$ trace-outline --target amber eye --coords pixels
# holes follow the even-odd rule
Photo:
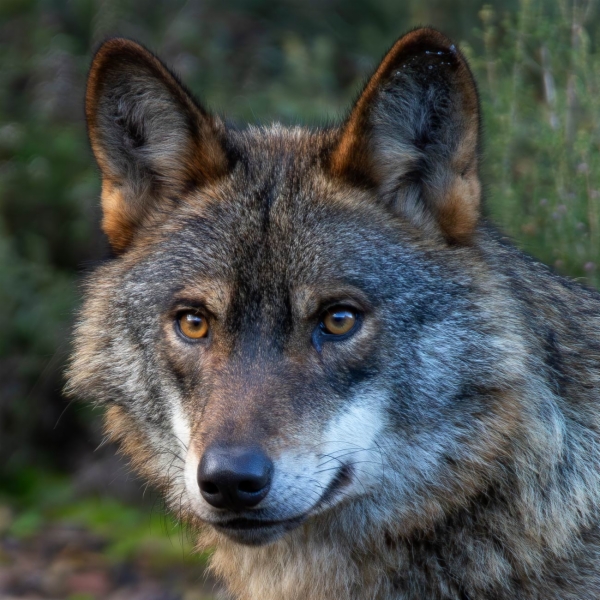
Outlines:
[[[193,312],[185,312],[178,315],[177,319],[180,331],[185,337],[196,340],[206,337],[209,329],[207,320],[203,315]]]
[[[350,308],[337,306],[327,310],[322,319],[321,324],[321,328],[326,334],[340,336],[350,332],[355,326],[358,319],[357,313]]]

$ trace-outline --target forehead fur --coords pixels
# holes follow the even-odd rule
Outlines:
[[[200,274],[204,277],[223,278],[254,287],[263,295],[268,295],[283,282],[321,284],[334,280],[364,287],[373,277],[370,268],[398,255],[403,240],[413,240],[416,233],[411,226],[376,201],[375,192],[340,181],[327,171],[326,161],[334,131],[318,131],[274,125],[268,128],[253,127],[231,133],[228,151],[236,154],[236,164],[231,174],[212,184],[190,191],[182,197],[159,227],[151,227],[142,233],[130,252],[134,260],[157,261],[146,253],[152,246],[164,257],[179,262],[178,277]],[[416,246],[405,248],[406,258],[413,253],[420,243],[417,238]],[[375,249],[389,246],[384,257]]]
[[[378,222],[387,222],[391,225],[398,220],[372,200],[372,192],[352,186],[333,178],[327,171],[327,159],[336,134],[334,130],[311,130],[299,127],[289,128],[276,124],[265,128],[254,127],[230,131],[228,135],[227,149],[234,165],[230,174],[212,184],[190,189],[177,198],[171,198],[167,209],[156,209],[164,220],[157,228],[155,223],[141,232],[136,246],[145,248],[156,243],[158,239],[168,239],[191,228],[205,237],[205,243],[215,242],[224,247],[268,245],[282,241],[289,244],[303,235],[315,235],[315,228],[322,229],[332,224],[324,221],[342,219],[345,213],[348,220],[353,220],[352,214],[367,213]]]
[[[317,164],[321,165],[336,139],[337,131],[333,129],[321,129],[311,130],[304,127],[286,127],[279,123],[264,127],[250,126],[244,129],[229,131],[230,150],[237,153],[236,158],[242,161],[249,169],[257,174],[267,169],[288,168],[293,166],[298,169],[307,169]]]

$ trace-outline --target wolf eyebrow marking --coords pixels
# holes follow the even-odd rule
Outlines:
[[[172,298],[170,306],[172,310],[182,307],[199,308],[206,308],[216,316],[223,314],[230,301],[231,295],[231,284],[223,280],[219,280],[215,278],[207,279],[196,278],[193,283],[189,282],[177,289]]]

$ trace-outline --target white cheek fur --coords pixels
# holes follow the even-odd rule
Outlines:
[[[171,416],[171,420],[173,433],[180,445],[180,446],[184,456],[189,447],[191,434],[190,430],[189,421],[183,412],[180,404],[177,399],[172,399],[170,404]]]
[[[338,413],[329,423],[323,433],[319,453],[322,457],[318,469],[333,478],[342,465],[348,466],[352,473],[352,482],[345,495],[352,495],[356,493],[364,493],[367,489],[380,482],[383,475],[384,460],[379,443],[385,424],[385,418],[383,407],[385,398],[379,394],[371,392],[361,395],[351,404]]]

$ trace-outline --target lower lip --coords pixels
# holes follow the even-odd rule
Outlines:
[[[257,531],[266,530],[276,528],[282,528],[287,529],[295,526],[301,523],[305,518],[304,516],[293,519],[281,521],[265,521],[257,519],[248,519],[242,518],[234,519],[221,523],[214,523],[213,526],[223,531],[232,532]]]

